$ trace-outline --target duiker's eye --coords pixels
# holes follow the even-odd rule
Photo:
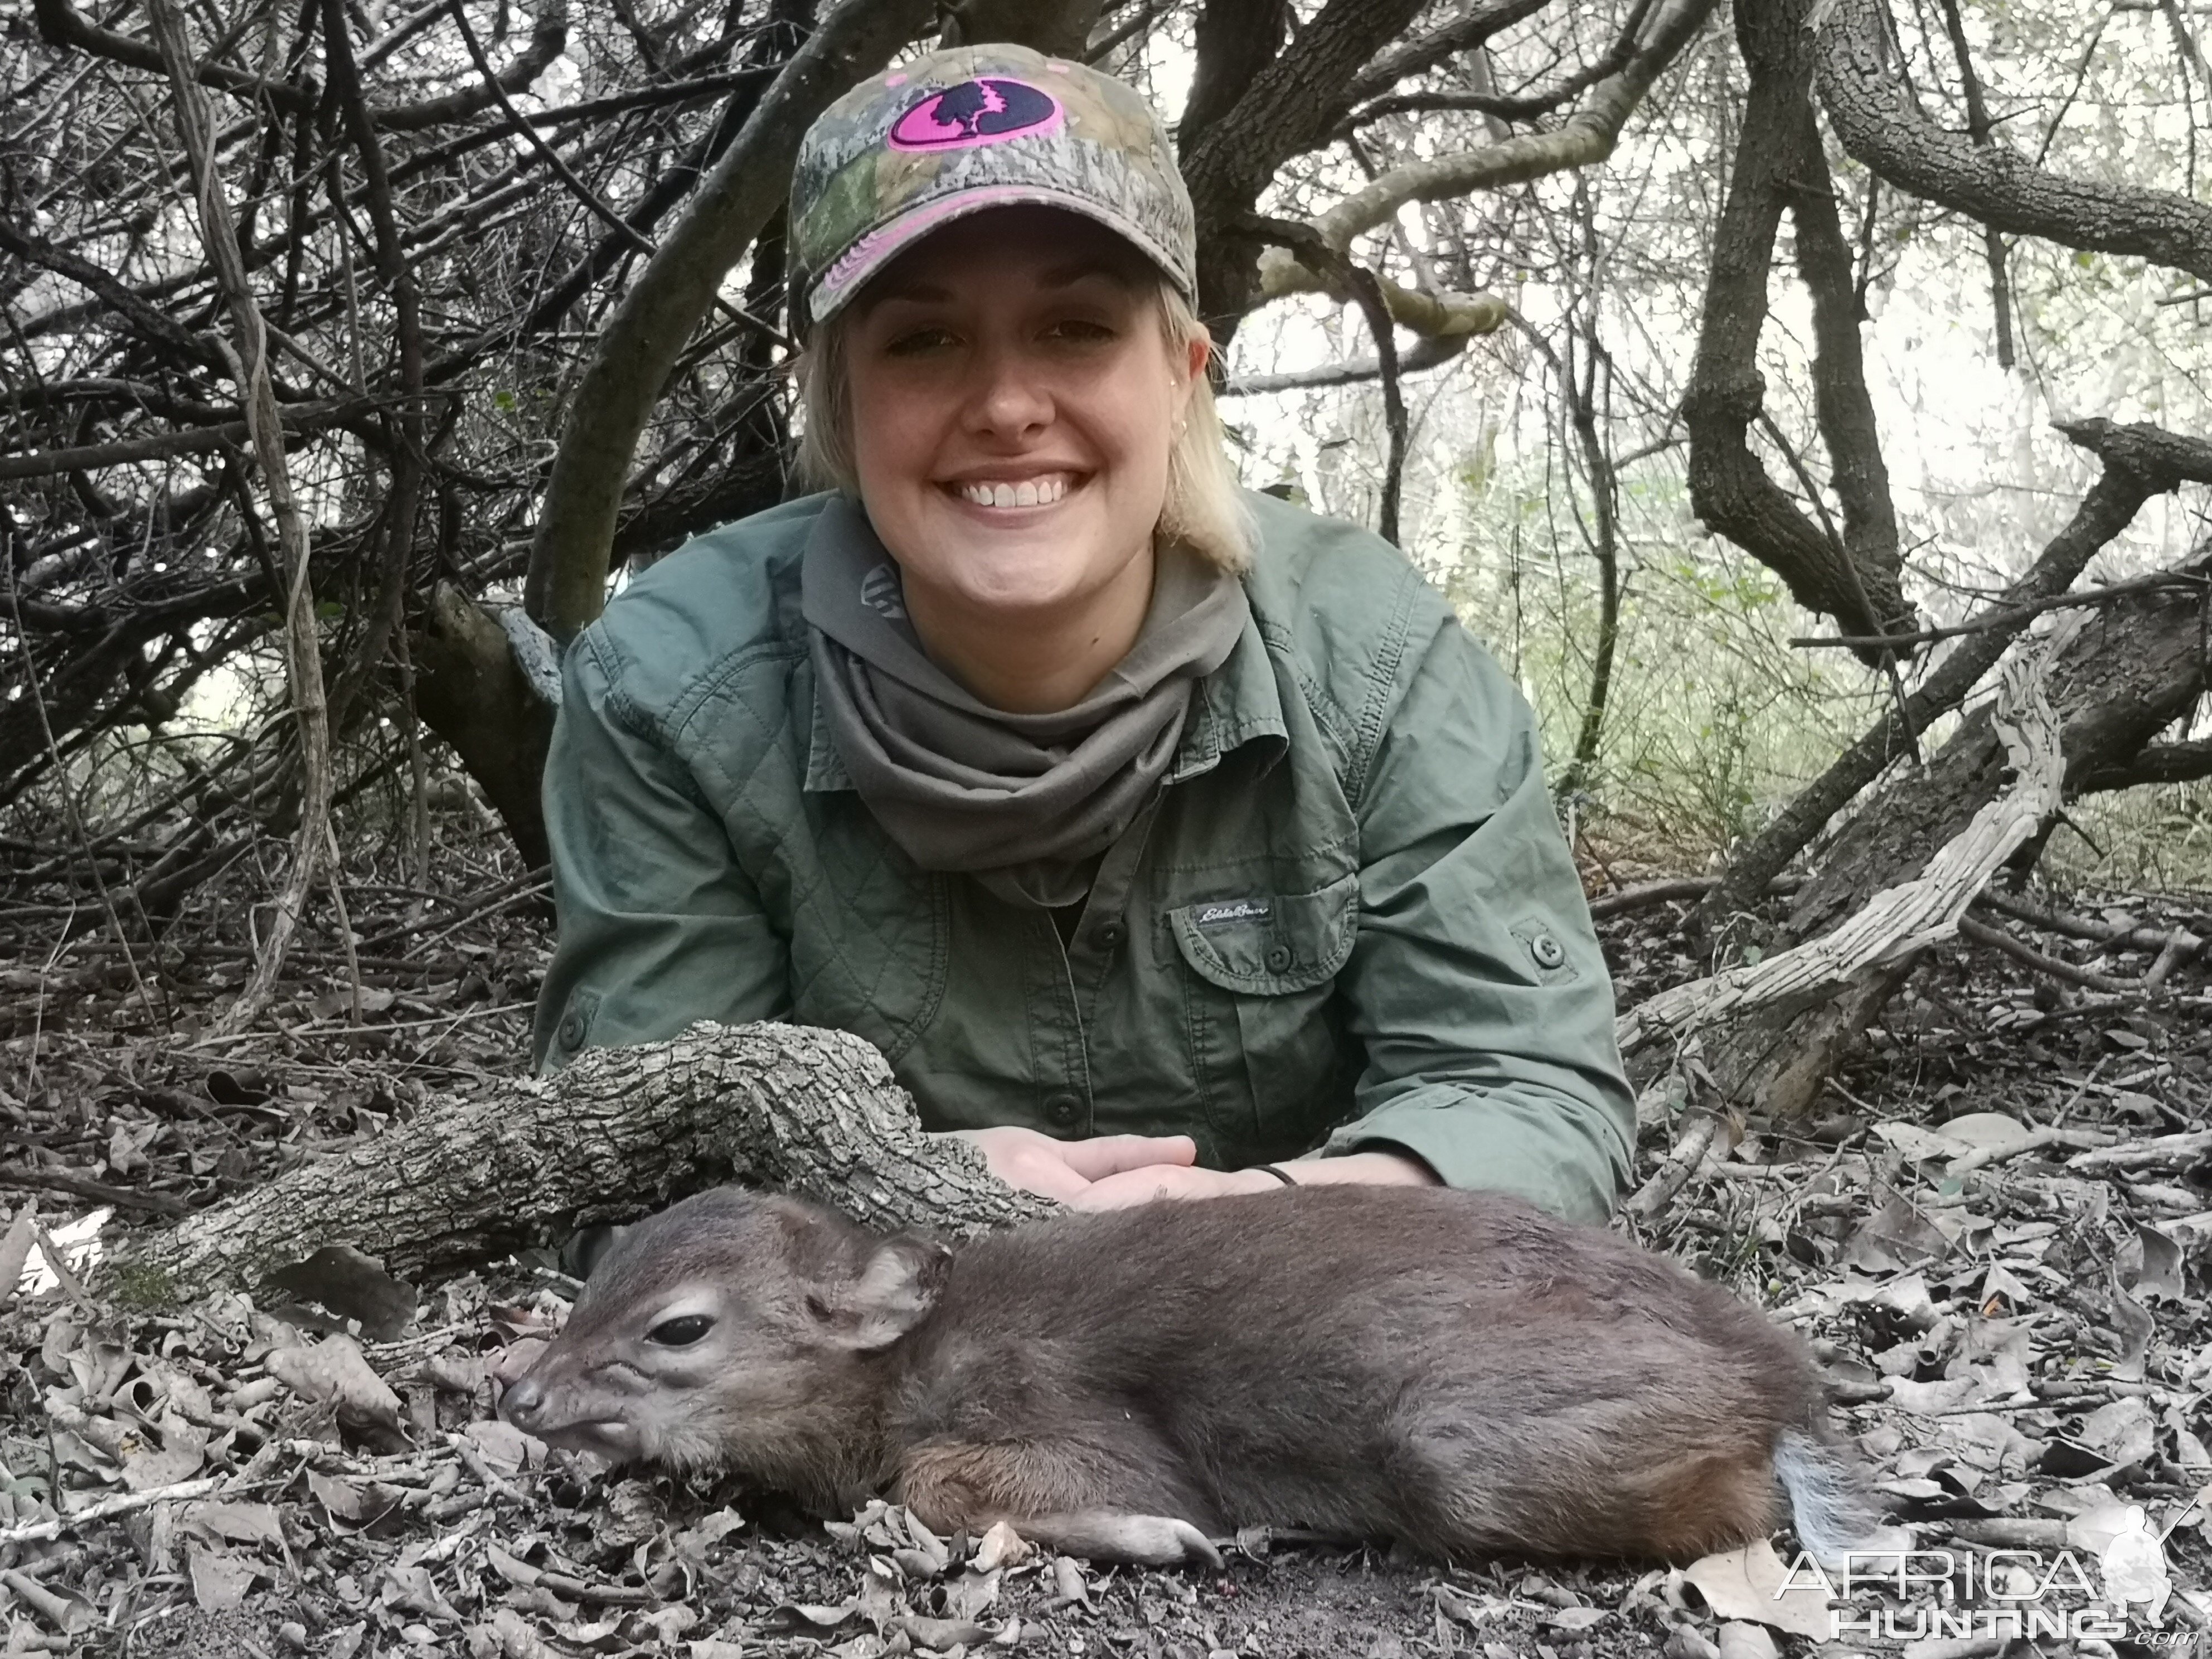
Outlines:
[[[688,1315],[665,1320],[648,1329],[647,1340],[657,1345],[672,1347],[689,1346],[702,1340],[715,1322],[711,1316],[704,1315]]]

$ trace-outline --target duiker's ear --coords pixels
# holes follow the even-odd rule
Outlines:
[[[888,1346],[915,1326],[934,1306],[947,1275],[951,1251],[936,1240],[903,1234],[883,1241],[864,1261],[859,1273],[841,1290],[830,1310],[830,1336],[834,1344],[857,1352],[872,1352]]]

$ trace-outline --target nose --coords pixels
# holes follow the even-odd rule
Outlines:
[[[971,429],[998,438],[1021,438],[1052,422],[1054,404],[1042,379],[1018,350],[1001,349],[985,354],[976,364],[976,380],[970,396],[969,420]]]
[[[506,1389],[502,1395],[499,1407],[499,1415],[515,1426],[527,1430],[534,1426],[544,1406],[544,1389],[533,1374],[520,1379]]]

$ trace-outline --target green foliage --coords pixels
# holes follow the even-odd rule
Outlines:
[[[2212,891],[2212,781],[2184,784],[2151,786],[2089,797],[2069,809],[2072,826],[2062,825],[2046,849],[2044,868],[2062,885],[2088,885],[2114,890],[2184,892]]]
[[[112,1263],[104,1274],[104,1288],[115,1304],[128,1310],[148,1312],[173,1311],[182,1300],[172,1275],[161,1268],[126,1260]]]
[[[1846,653],[1792,649],[1788,639],[1819,630],[1769,571],[1733,547],[1709,538],[1692,521],[1679,474],[1652,463],[1621,479],[1624,541],[1620,638],[1595,769],[1585,780],[1582,817],[1601,841],[1631,843],[1649,861],[1692,869],[1755,830],[1873,716],[1881,688]],[[1514,675],[1536,708],[1554,775],[1568,760],[1589,693],[1600,611],[1598,571],[1571,517],[1539,481],[1497,470],[1489,456],[1460,472],[1470,528],[1444,582],[1462,615]]]

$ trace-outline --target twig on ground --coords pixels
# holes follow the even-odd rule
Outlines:
[[[2067,1168],[2081,1171],[2135,1170],[2154,1169],[2187,1169],[2212,1153],[2212,1130],[2194,1130],[2105,1146],[2083,1152],[2067,1160]]]
[[[65,1531],[123,1516],[161,1503],[188,1501],[210,1497],[226,1487],[232,1477],[215,1476],[197,1479],[166,1486],[119,1494],[94,1504],[80,1511],[0,1528],[0,1547],[58,1539]],[[258,1481],[246,1484],[255,1486],[265,1484]]]
[[[0,1185],[27,1189],[64,1192],[100,1203],[157,1213],[179,1216],[189,1212],[189,1206],[166,1194],[122,1188],[61,1172],[33,1169],[0,1169]]]
[[[1969,916],[1960,916],[1957,925],[1960,937],[1998,950],[2043,974],[2095,990],[2114,994],[2149,993],[2142,981],[2120,979],[2069,963],[2039,951],[2002,929],[1978,921]]]
[[[1638,1222],[1649,1222],[1667,1208],[1707,1158],[1719,1126],[1719,1119],[1711,1113],[1702,1114],[1677,1143],[1666,1162],[1623,1206],[1625,1212]]]

